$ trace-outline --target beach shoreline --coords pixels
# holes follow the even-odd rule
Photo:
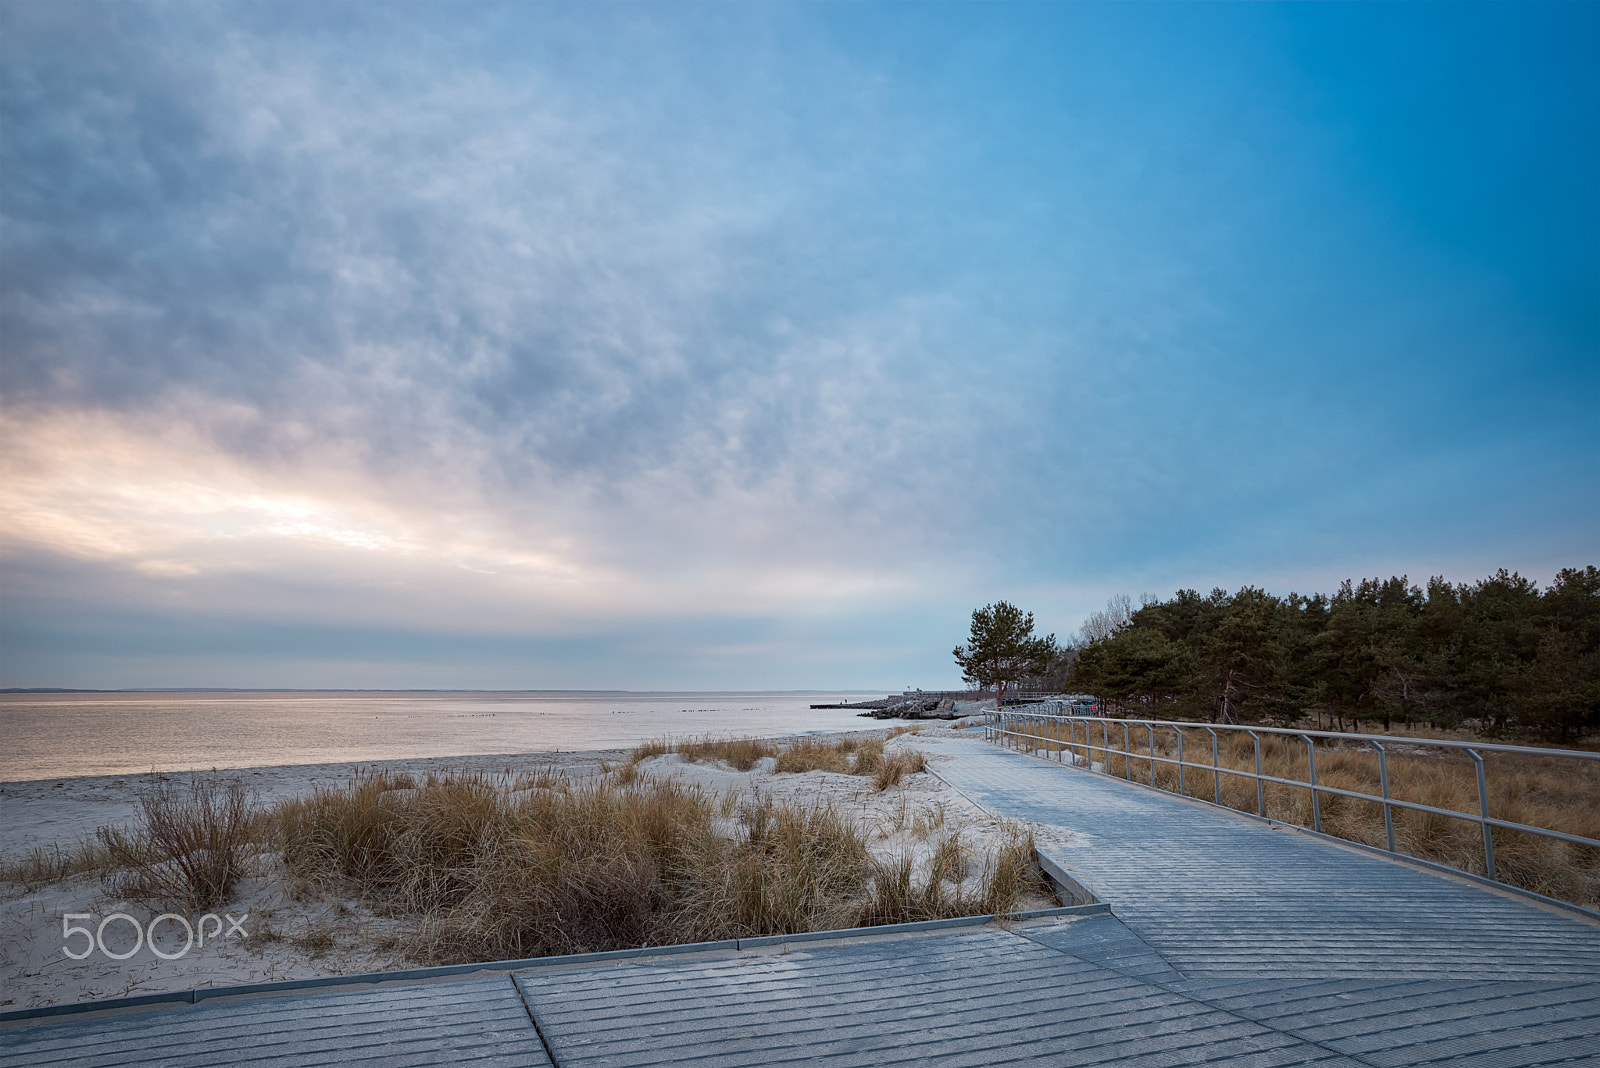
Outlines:
[[[217,940],[173,960],[165,959],[149,943],[121,961],[95,953],[76,961],[64,952],[64,917],[83,916],[91,929],[108,915],[127,914],[105,933],[109,946],[124,927],[151,923],[155,911],[145,905],[116,900],[96,876],[85,874],[40,884],[0,883],[0,1006],[25,1007],[181,989],[392,970],[416,964],[401,951],[410,928],[409,918],[379,914],[360,899],[298,887],[275,854],[262,853],[219,914],[248,915],[249,939]],[[599,780],[625,763],[633,749],[619,749],[352,762],[0,783],[6,820],[0,822],[0,859],[15,864],[34,848],[70,847],[93,837],[96,828],[133,823],[141,790],[212,775],[244,782],[262,805],[347,783],[356,775],[378,770],[421,777],[450,772],[515,777],[554,772],[571,780]],[[957,833],[978,853],[1012,839],[1019,826],[989,815],[931,773],[912,774],[892,789],[874,792],[870,778],[835,772],[776,773],[771,757],[744,773],[720,762],[689,762],[676,752],[642,760],[639,774],[719,794],[733,793],[807,807],[826,802],[853,819],[876,856],[910,856],[925,864],[941,835]],[[971,735],[944,725],[898,735],[888,742],[890,752],[915,747],[936,768],[946,744],[969,744]],[[163,928],[162,952],[182,949],[181,927],[169,919]],[[875,727],[840,734],[883,738],[892,731]],[[1045,831],[1056,844],[1076,844],[1069,832]]]

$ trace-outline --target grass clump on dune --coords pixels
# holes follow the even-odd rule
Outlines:
[[[802,736],[782,746],[754,738],[654,741],[635,747],[627,763],[614,771],[619,785],[628,785],[637,780],[639,763],[652,757],[673,753],[695,762],[722,761],[740,771],[750,771],[763,758],[774,757],[774,774],[801,774],[817,771],[870,777],[876,793],[900,784],[905,775],[925,770],[926,758],[915,750],[886,755],[885,738],[863,737],[849,734],[831,739]],[[901,727],[890,733],[889,739],[911,729]]]
[[[774,769],[775,773],[803,773],[817,770],[871,777],[873,791],[880,792],[901,782],[904,776],[925,770],[926,758],[921,752],[909,751],[886,754],[885,739],[848,736],[831,741],[805,737],[792,742],[779,753]]]
[[[884,758],[874,773],[873,788],[877,793],[899,784],[906,775],[913,774],[924,771],[926,767],[926,756],[919,751],[911,750],[900,752]]]
[[[887,859],[872,858],[873,893],[857,914],[860,925],[916,922],[955,916],[1011,913],[1029,896],[1054,900],[1054,889],[1039,866],[1032,835],[1018,832],[1002,847],[982,860],[984,868],[977,892],[961,893],[960,886],[973,859],[957,834],[948,836],[939,843],[924,870],[910,853]]]
[[[140,820],[131,832],[102,827],[96,834],[105,863],[107,887],[119,896],[198,911],[226,901],[244,872],[247,849],[264,833],[261,811],[243,783],[199,776],[183,786],[164,782],[140,796]]]
[[[275,836],[271,819],[241,782],[202,775],[182,784],[166,781],[139,792],[137,817],[130,828],[104,827],[70,847],[40,847],[0,865],[0,882],[20,883],[31,890],[80,875],[97,875],[113,895],[158,906],[197,911],[225,902],[246,870],[247,858]]]
[[[846,774],[851,772],[854,759],[859,759],[860,740],[850,737],[836,741],[829,741],[812,737],[802,737],[791,742],[779,753],[773,771],[780,774],[803,773],[818,771]]]
[[[607,778],[539,785],[475,775],[439,775],[417,785],[381,772],[278,806],[284,856],[296,876],[311,886],[355,892],[378,910],[418,920],[410,955],[431,963],[562,954],[830,929],[983,911],[975,900],[942,890],[956,868],[943,860],[910,892],[911,871],[887,868],[872,858],[856,825],[830,804],[787,805],[762,797],[742,801],[678,783],[641,778],[626,786]],[[984,903],[998,903],[1005,912],[1023,891],[1005,855],[987,861]]]
[[[723,761],[739,771],[750,771],[761,759],[778,755],[778,748],[770,742],[753,738],[714,738],[709,736],[698,739],[688,739],[676,741],[661,740],[645,743],[635,748],[630,755],[629,763],[635,765],[650,757],[675,753],[692,762],[706,762]]]
[[[86,874],[106,875],[116,869],[117,863],[97,839],[80,841],[64,849],[60,844],[36,847],[15,858],[7,858],[0,866],[0,882],[20,884],[31,892],[42,886],[63,881],[77,875]]]

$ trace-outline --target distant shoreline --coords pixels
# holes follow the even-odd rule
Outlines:
[[[896,688],[876,687],[858,687],[845,689],[711,690],[545,689],[355,688],[291,688],[285,687],[263,688],[235,687],[134,687],[111,689],[48,687],[0,687],[0,695],[159,693],[365,693],[432,694],[472,693],[495,694],[632,694],[636,695],[675,694],[693,695],[740,694],[851,694],[865,692],[897,693]]]

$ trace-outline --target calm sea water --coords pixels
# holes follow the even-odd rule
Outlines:
[[[0,695],[0,781],[110,774],[431,757],[618,748],[657,738],[706,735],[761,736],[866,728],[870,723],[848,710],[810,710],[809,703],[852,701],[884,696],[879,693],[746,693],[245,693]]]

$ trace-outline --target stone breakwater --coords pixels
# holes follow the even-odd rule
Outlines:
[[[817,708],[859,709],[858,715],[864,718],[885,719],[922,719],[953,720],[976,713],[983,702],[970,699],[966,692],[933,692],[915,691],[900,695],[859,702],[811,706]]]

